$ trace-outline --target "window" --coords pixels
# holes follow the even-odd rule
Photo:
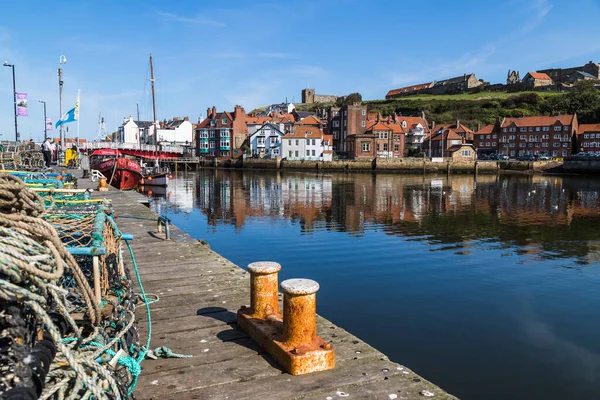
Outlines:
[[[333,121],[333,127],[339,127],[339,121]]]
[[[565,150],[562,151],[562,155],[563,157],[567,156],[568,152]]]
[[[210,130],[210,138],[215,138],[215,132],[214,130]]]
[[[368,142],[362,142],[362,152],[369,152],[370,150],[370,143]]]
[[[470,156],[470,152],[471,154],[470,150],[462,150],[461,153],[461,155],[466,157]]]
[[[299,153],[296,149],[295,153],[295,157],[298,157],[299,155]]]
[[[536,127],[535,129],[537,133],[538,132],[541,130],[540,127]]]
[[[528,147],[531,148],[533,147],[533,143],[528,143]]]
[[[293,153],[290,149],[289,153],[289,157],[291,158]]]
[[[542,134],[542,140],[547,140],[549,139],[549,135],[548,134],[544,134],[543,136]]]
[[[257,138],[257,144],[260,145],[264,145],[265,143],[265,137],[260,136],[260,137]]]
[[[520,135],[519,138],[521,140],[527,140],[527,136],[525,135]]]
[[[561,131],[561,126],[554,126],[554,131]]]
[[[528,130],[529,132],[533,132],[533,127],[529,127]]]
[[[338,139],[339,133],[337,130],[334,130],[333,133],[333,137],[334,139]]]
[[[555,150],[554,149],[552,153],[553,157],[557,157],[558,155],[558,151]]]
[[[388,139],[388,132],[386,131],[379,131],[378,134],[379,139]]]
[[[344,116],[347,116],[347,110],[344,111]]]
[[[513,157],[514,157],[515,153],[515,151],[510,151],[510,156]]]
[[[556,142],[554,144],[553,142],[553,147],[559,147],[562,145],[560,143]]]
[[[562,140],[566,142],[569,141],[569,136],[567,135],[563,135],[563,139]]]
[[[529,135],[529,139],[528,137],[529,142],[534,142],[534,137],[533,135]]]
[[[230,146],[230,142],[229,139],[224,139],[223,141],[223,138],[220,142],[220,147],[228,147]]]
[[[514,148],[515,147],[515,143],[509,143],[509,147],[512,148]]]
[[[307,146],[310,145],[311,141],[310,139],[306,139],[306,142]]]
[[[228,123],[228,119],[227,118],[223,118],[222,120],[222,124],[225,125]]]
[[[485,135],[487,136],[484,138],[489,139],[492,137],[490,135]]]
[[[492,147],[496,147],[497,146],[497,142],[492,142]]]
[[[516,138],[516,136],[514,135],[510,135],[509,138],[509,140],[515,140]]]
[[[563,130],[566,131],[568,131],[569,130],[569,126],[563,126]]]
[[[215,121],[214,119],[210,121],[210,126],[212,127],[216,126],[216,119]]]
[[[203,138],[208,138],[208,131],[204,129],[202,130],[200,130],[200,137]]]
[[[519,147],[522,148],[526,147],[526,143],[519,143]]]
[[[568,148],[569,147],[569,143],[565,143],[567,142],[563,143],[562,142],[562,147]]]
[[[388,151],[388,144],[386,143],[387,144],[383,144],[383,151]]]
[[[364,121],[362,121],[361,124],[362,127],[366,127],[366,122]]]
[[[271,145],[276,144],[278,142],[278,138],[276,136],[272,136],[271,135],[270,140]]]
[[[553,137],[554,140],[560,140],[561,136],[560,134],[555,134]]]
[[[492,137],[492,139],[497,139],[497,135],[495,134],[493,134]]]
[[[549,143],[545,142],[543,144],[542,142],[542,147],[549,147]]]
[[[485,147],[489,147],[490,146],[490,142],[485,142]]]
[[[316,154],[314,148],[312,151],[312,156],[316,156],[314,155]]]
[[[516,128],[512,127],[508,129],[510,130],[508,131],[512,132],[516,132]]]
[[[312,139],[312,144],[313,146],[316,145],[316,140],[314,139]]]
[[[366,115],[366,111],[364,108],[362,111],[362,116],[365,116]]]
[[[210,148],[213,149],[215,148],[216,142],[214,141],[210,141]]]
[[[298,146],[299,144],[299,140],[297,140],[299,139],[295,140],[295,145]]]
[[[584,138],[587,139],[589,138],[589,134],[584,134]]]
[[[545,126],[547,127],[543,127],[542,130],[545,131],[549,131],[550,130],[549,127]]]
[[[400,146],[397,144],[394,145],[394,150],[395,152],[399,152],[400,150]]]
[[[520,132],[526,132],[527,130],[527,128],[525,127],[521,127],[520,130]]]
[[[503,132],[507,132],[507,128],[503,128]]]
[[[334,111],[333,114],[334,116],[338,116],[339,115],[339,111]]]
[[[380,149],[380,145],[378,144],[376,144],[376,151],[379,151]]]

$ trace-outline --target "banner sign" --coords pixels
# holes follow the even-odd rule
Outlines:
[[[53,129],[52,126],[52,121],[51,117],[47,117],[46,120],[46,130],[48,131]]]
[[[27,99],[27,94],[25,93],[18,93],[16,94],[17,102],[17,116],[28,116]]]

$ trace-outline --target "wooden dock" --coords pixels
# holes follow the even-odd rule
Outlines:
[[[236,326],[236,313],[240,306],[249,304],[249,274],[209,248],[208,244],[196,240],[173,226],[171,242],[164,240],[164,235],[155,233],[157,215],[144,205],[146,197],[134,192],[121,192],[111,188],[108,192],[93,192],[93,198],[103,197],[111,199],[118,217],[117,222],[122,232],[135,235],[132,245],[145,291],[159,296],[160,300],[151,305],[152,349],[167,345],[174,353],[189,354],[192,358],[147,359],[142,364],[143,369],[135,393],[136,399],[339,399],[348,397],[354,399],[456,399],[407,368],[390,360],[383,354],[350,333],[321,317],[317,319],[317,333],[335,347],[335,369],[301,376],[292,376],[282,371],[266,353]],[[138,305],[136,315],[144,344],[147,330],[146,312],[143,305]],[[79,188],[96,187],[90,180],[80,179]],[[126,263],[131,267],[131,260],[127,254]]]

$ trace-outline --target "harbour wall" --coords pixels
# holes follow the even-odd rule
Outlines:
[[[200,166],[214,168],[235,168],[253,170],[313,170],[344,172],[364,172],[417,173],[468,173],[485,174],[516,173],[525,174],[532,173],[555,172],[561,167],[561,163],[550,161],[522,162],[518,161],[458,161],[447,158],[440,162],[436,162],[415,158],[409,158],[389,159],[381,158],[349,160],[337,160],[328,162],[316,161],[301,161],[281,159],[264,159],[248,158],[246,159],[220,160],[200,160]]]

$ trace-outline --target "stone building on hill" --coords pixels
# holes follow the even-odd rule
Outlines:
[[[315,89],[307,88],[302,90],[301,94],[302,96],[302,103],[306,104],[321,103],[334,103],[339,96],[334,95],[330,95],[316,94]]]
[[[547,74],[556,84],[571,84],[584,79],[593,79],[600,80],[600,64],[590,61],[588,63],[582,66],[567,68],[558,68],[539,70],[535,72]]]

